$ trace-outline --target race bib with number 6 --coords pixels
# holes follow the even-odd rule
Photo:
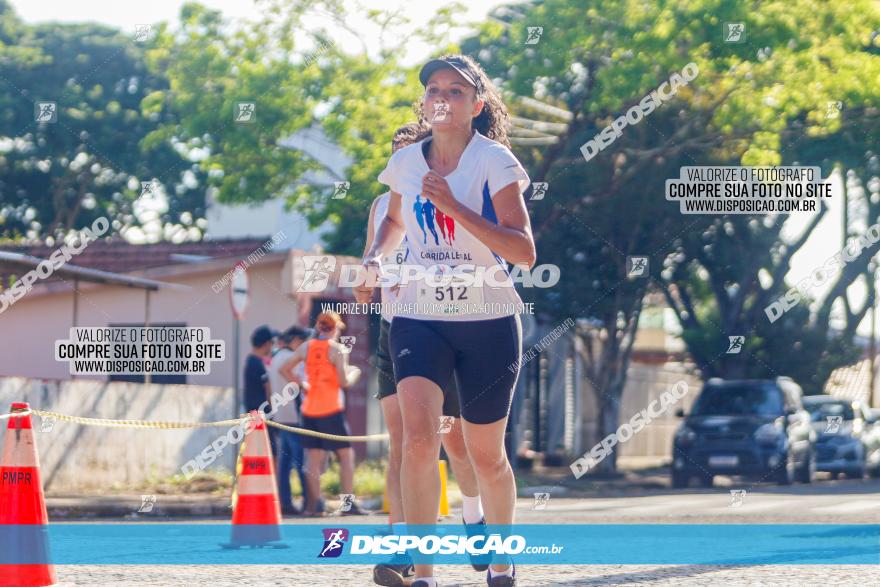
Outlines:
[[[405,244],[401,244],[388,255],[382,257],[381,263],[384,265],[399,265],[403,264],[407,257],[408,248]]]

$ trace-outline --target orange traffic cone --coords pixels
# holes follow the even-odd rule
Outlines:
[[[243,546],[265,546],[277,548],[288,548],[283,544],[269,544],[281,539],[279,526],[281,522],[281,514],[272,455],[267,429],[261,414],[253,410],[250,414],[256,423],[248,432],[241,446],[237,468],[236,486],[233,495],[232,537],[230,544],[222,545],[226,548],[237,548]]]
[[[0,585],[11,587],[24,587],[47,586],[55,583],[54,569],[49,562],[48,535],[48,519],[40,477],[38,456],[34,440],[31,420],[29,416],[9,418],[7,426],[0,463],[0,551],[12,561],[27,561],[32,564],[0,564]],[[12,403],[10,412],[20,412],[28,409],[28,403]]]

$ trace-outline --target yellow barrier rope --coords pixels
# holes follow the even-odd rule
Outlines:
[[[18,411],[0,415],[0,420],[15,417],[23,417],[33,414],[45,418],[52,418],[59,421],[71,422],[84,425],[121,428],[158,429],[183,429],[234,426],[251,417],[246,415],[236,419],[211,422],[164,422],[137,420],[118,420],[89,418],[30,408],[23,411]],[[293,427],[267,420],[265,423],[276,428],[303,435],[332,440],[355,442],[365,442],[375,440],[385,440],[389,438],[389,434],[379,434],[359,436],[343,436],[324,433]]]
[[[317,432],[305,429],[289,426],[272,421],[266,421],[267,425],[280,429],[299,434],[333,440],[360,442],[365,442],[373,440],[384,440],[389,438],[389,434],[379,434],[359,436],[341,436]]]
[[[229,426],[236,425],[246,418],[204,423],[182,422],[161,422],[137,420],[117,420],[89,418],[68,415],[55,412],[39,410],[31,408],[31,412],[43,418],[53,418],[60,421],[66,421],[86,425],[123,428],[170,429],[203,428]]]

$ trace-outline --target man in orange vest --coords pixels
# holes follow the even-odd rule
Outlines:
[[[351,436],[344,414],[345,406],[343,389],[355,384],[360,376],[360,369],[348,365],[348,357],[345,347],[336,340],[345,326],[339,314],[332,312],[322,312],[316,319],[315,328],[316,336],[298,347],[285,366],[289,370],[304,361],[307,380],[309,384],[301,408],[303,429],[340,436]],[[301,442],[306,453],[307,501],[303,514],[307,516],[320,516],[324,513],[317,511],[317,501],[320,496],[320,477],[326,466],[328,451],[334,451],[340,464],[341,493],[353,495],[354,469],[354,452],[349,442],[303,435]],[[343,515],[362,515],[366,514],[351,498],[350,504],[344,504]]]

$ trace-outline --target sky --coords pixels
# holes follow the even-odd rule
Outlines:
[[[161,21],[176,22],[184,0],[152,0],[141,2],[109,0],[10,0],[21,19],[29,23],[56,21],[63,22],[98,22],[134,32],[135,24],[153,24]],[[416,26],[426,24],[439,8],[452,4],[452,2],[431,2],[407,0],[361,0],[349,4],[369,9],[398,10]],[[253,19],[257,4],[252,0],[199,0],[200,4],[219,10],[230,19]],[[462,26],[469,22],[483,20],[491,8],[503,4],[510,4],[516,1],[503,2],[499,0],[467,0],[464,4],[466,8],[460,19]],[[408,50],[404,63],[414,64],[432,55],[432,47],[414,43]],[[370,51],[378,47],[378,31],[364,29],[360,32],[367,38]],[[310,20],[318,26],[328,24],[326,19],[315,18]],[[345,32],[339,31],[340,38],[347,36]]]
[[[19,15],[27,23],[58,21],[63,22],[98,22],[134,32],[136,24],[150,24],[162,21],[176,22],[183,0],[150,0],[146,2],[127,2],[116,0],[10,0]],[[804,246],[793,258],[788,280],[793,283],[807,276],[841,248],[842,214],[840,180],[834,182],[833,196],[828,202],[830,211]],[[362,7],[387,10],[398,9],[416,26],[425,24],[439,8],[450,3],[441,3],[392,0],[368,0],[359,2]],[[201,0],[202,4],[222,11],[225,16],[234,19],[252,19],[256,9],[253,0]],[[503,3],[495,0],[466,0],[466,13],[461,15],[460,23],[464,24],[484,19],[490,9]],[[810,220],[810,214],[801,213],[792,215],[784,227],[783,237],[793,238],[800,233]],[[414,44],[408,48],[405,64],[413,65],[431,56],[432,47]],[[359,28],[371,52],[380,46],[378,31]],[[849,294],[853,307],[860,307],[865,297],[865,289],[853,286]],[[829,288],[827,284],[811,290],[821,299]],[[870,331],[869,320],[865,319],[858,331],[866,336]],[[328,21],[315,18],[314,26],[328,25]],[[340,31],[341,39],[346,34]]]

